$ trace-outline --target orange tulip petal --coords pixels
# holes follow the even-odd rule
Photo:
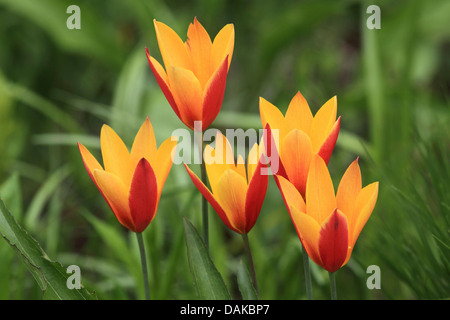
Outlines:
[[[144,231],[153,219],[156,213],[158,198],[158,188],[155,174],[149,162],[143,157],[138,163],[132,180],[129,195],[129,203],[130,213],[135,225],[135,232],[139,233]]]
[[[355,210],[358,214],[357,220],[354,227],[353,232],[351,239],[353,246],[364,226],[370,217],[372,213],[376,203],[378,195],[379,185],[378,181],[373,183],[368,185],[362,189],[358,196],[356,200],[356,205]]]
[[[180,67],[186,69],[191,69],[191,65],[192,66],[190,57],[183,42],[180,38],[175,31],[165,24],[161,22],[154,20],[154,24],[158,43],[160,50],[166,69],[167,71],[171,66]]]
[[[266,166],[263,160],[258,162],[258,164],[248,186],[245,201],[245,206],[246,224],[245,233],[248,233],[254,225],[260,213],[263,203],[267,189],[268,183],[268,174],[262,174],[261,171],[262,167]]]
[[[313,152],[317,153],[321,147],[328,136],[336,120],[337,108],[337,98],[333,97],[324,104],[318,111],[314,117],[311,126],[311,133],[310,135],[313,147]]]
[[[94,179],[93,172],[95,170],[103,170],[102,166],[99,163],[95,158],[88,150],[85,146],[80,143],[78,143],[78,147],[86,170],[94,183],[96,184],[95,177]]]
[[[348,235],[347,218],[336,208],[323,225],[320,230],[319,243],[319,250],[323,268],[330,272],[335,272],[342,266],[347,257],[348,241],[349,236]]]
[[[181,119],[186,125],[192,129],[194,129],[194,121],[202,121],[202,112],[203,95],[201,86],[198,80],[192,71],[177,67],[170,67],[168,70],[168,76],[171,89],[175,101],[180,111]]]
[[[219,67],[213,74],[207,83],[206,83],[203,95],[202,112],[202,131],[209,127],[216,117],[219,112],[221,108],[225,92],[227,75],[227,58],[225,58],[222,63]]]
[[[210,38],[207,32],[197,19],[195,18],[193,23],[190,24],[188,30],[188,40],[186,41],[186,45],[190,54],[192,61],[193,69],[194,73],[200,82],[203,88],[209,79],[212,73],[211,68],[211,61],[212,43]]]
[[[168,175],[172,167],[173,163],[173,158],[176,150],[177,142],[175,137],[168,138],[161,144],[156,153],[155,158],[151,159],[151,164],[155,172],[157,181],[158,189],[158,199],[161,194],[162,189],[165,184]]]
[[[300,130],[294,129],[284,139],[280,150],[280,154],[283,166],[289,179],[304,197],[306,190],[306,185],[308,176],[308,172],[313,153],[310,139],[307,134]]]
[[[315,219],[320,224],[322,224],[336,208],[336,202],[333,184],[328,170],[323,159],[319,155],[314,155],[310,166],[306,189],[306,201],[307,213]]]
[[[336,196],[336,203],[338,208],[346,215],[348,222],[349,230],[353,230],[358,216],[358,214],[355,210],[356,200],[361,190],[361,175],[360,168],[358,163],[358,159],[355,159],[347,169],[342,178],[339,185]]]
[[[318,247],[320,226],[315,219],[306,214],[291,206],[290,210],[291,216],[292,221],[295,227],[300,240],[308,255],[314,262],[320,266],[322,265]]]
[[[101,143],[101,149],[105,170],[106,171],[114,174],[121,179],[128,189],[134,170],[132,166],[130,154],[127,148],[120,137],[116,134],[114,130],[107,125],[103,125],[101,131],[100,139]]]
[[[231,62],[234,49],[235,36],[234,25],[232,24],[228,24],[222,28],[216,36],[213,42],[212,49],[211,64],[212,62],[212,70],[216,70],[221,64],[227,56],[227,61],[228,59],[227,72]]]
[[[296,208],[299,212],[306,212],[306,205],[302,196],[292,183],[288,180],[283,177],[279,176],[274,176],[275,180],[280,191],[285,205],[288,210],[292,207]]]
[[[259,102],[260,111],[260,115],[262,123],[262,127],[266,127],[267,122],[268,123],[273,134],[275,134],[274,130],[278,130],[279,141],[282,141],[286,133],[287,128],[287,124],[285,119],[283,115],[279,109],[271,103],[264,99],[265,98],[260,97]],[[277,143],[276,146],[279,151],[279,146]]]
[[[180,112],[176,104],[168,83],[167,75],[165,71],[161,65],[154,58],[150,56],[148,49],[146,49],[146,52],[149,65],[155,77],[157,82],[166,98],[172,108],[178,117],[181,119]]]
[[[263,140],[261,144],[264,148],[264,152],[267,157],[267,161],[269,162],[271,170],[273,175],[279,175],[287,178],[287,174],[282,162],[281,161],[278,149],[280,147],[279,138],[279,133],[273,134],[269,123],[266,123],[263,135]]]
[[[295,128],[301,130],[307,134],[309,134],[313,118],[310,108],[306,100],[300,92],[298,92],[293,98],[290,103],[286,112],[285,118],[290,130]]]
[[[246,225],[245,202],[248,186],[245,178],[240,175],[234,170],[228,169],[224,173],[216,185],[217,191],[214,195],[227,215],[230,222],[239,233],[245,233],[247,227]]]
[[[194,184],[197,188],[207,200],[213,208],[217,213],[226,226],[232,230],[239,233],[239,231],[231,224],[229,219],[225,212],[219,203],[213,195],[207,188],[203,183],[189,168],[185,163],[184,165],[188,173]]]
[[[329,134],[323,143],[318,152],[318,153],[324,160],[327,165],[330,159],[332,153],[336,144],[340,129],[340,123],[341,117],[339,117],[337,121],[336,121]]]
[[[112,173],[101,170],[94,170],[93,174],[97,182],[99,187],[106,198],[109,205],[120,223],[127,228],[132,231],[136,231],[133,221],[131,217],[130,210],[128,202],[128,189],[119,177]]]
[[[146,158],[148,162],[155,158],[157,150],[156,141],[152,125],[148,116],[144,123],[143,123],[135,137],[131,150],[130,157],[131,155],[132,166],[135,168],[138,163],[142,158]]]

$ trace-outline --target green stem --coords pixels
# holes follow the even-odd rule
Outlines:
[[[203,238],[207,249],[209,252],[209,234],[208,213],[208,203],[206,198],[202,196],[202,210],[203,232]],[[204,185],[207,187],[207,178],[206,167],[205,162],[203,158],[204,145],[203,138],[203,133],[200,135],[201,139],[201,144],[199,141],[198,145],[201,153],[200,155],[201,163],[201,179]]]
[[[137,239],[139,246],[140,253],[141,259],[141,263],[143,275],[145,292],[145,296],[146,300],[150,300],[150,295],[149,284],[147,267],[147,263],[145,250],[144,243],[142,235],[142,233],[136,233]]]
[[[250,248],[248,237],[246,233],[243,233],[242,236],[244,245],[247,255],[249,263],[250,273],[251,273],[252,281],[254,287],[257,294],[258,296],[259,294],[259,292],[257,282],[255,269],[253,260]]]
[[[311,273],[310,268],[309,257],[304,247],[302,245],[302,252],[304,268],[305,279],[306,291],[308,300],[313,300],[312,289]]]
[[[332,300],[337,300],[336,283],[335,276],[335,272],[329,272],[330,287],[331,299]]]

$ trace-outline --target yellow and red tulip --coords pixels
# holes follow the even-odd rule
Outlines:
[[[310,258],[318,265],[330,272],[335,272],[347,263],[350,257],[357,239],[370,216],[376,204],[378,193],[378,181],[362,188],[360,169],[357,158],[347,169],[340,182],[336,195],[329,172],[324,160],[318,155],[314,155],[310,167],[306,189],[306,203],[294,185],[282,176],[274,177],[277,183],[298,235]]]
[[[202,131],[209,127],[219,113],[223,100],[226,84],[226,80],[234,48],[234,25],[228,24],[222,28],[213,41],[199,21],[195,18],[193,23],[189,26],[187,34],[188,40],[184,43],[172,29],[162,22],[154,21],[157,39],[165,68],[155,59],[150,54],[146,48],[149,65],[163,93],[176,114],[184,124],[194,130],[194,121],[202,121]]]
[[[167,138],[158,149],[152,127],[148,116],[136,136],[130,153],[121,139],[109,126],[103,125],[100,138],[104,169],[90,152],[80,142],[78,145],[86,170],[120,223],[131,231],[139,233],[145,230],[156,214],[161,193],[173,162],[172,157],[177,142]]]
[[[263,173],[261,169],[266,166],[260,147],[255,143],[249,153],[247,164],[247,171],[243,158],[239,155],[235,164],[232,148],[227,139],[218,131],[215,142],[215,149],[208,144],[205,148],[204,157],[208,179],[211,187],[211,192],[204,184],[185,163],[185,166],[188,173],[195,185],[215,210],[226,226],[232,230],[240,234],[247,234],[253,227],[259,215],[266,193],[268,182],[268,175]]]
[[[336,96],[332,98],[321,107],[313,117],[313,115],[306,100],[299,91],[292,99],[284,116],[278,108],[263,98],[260,98],[260,114],[263,127],[268,124],[272,133],[274,129],[278,129],[278,141],[277,148],[280,162],[277,175],[281,175],[290,181],[305,198],[306,184],[310,163],[316,153],[322,157],[327,165],[330,158],[338,137],[340,126],[340,116],[336,121],[337,107],[337,101]]]

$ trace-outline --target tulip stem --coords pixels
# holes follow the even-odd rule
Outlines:
[[[250,248],[248,237],[246,233],[242,233],[242,236],[244,245],[247,255],[248,258],[250,271],[253,285],[257,294],[258,295],[259,295],[255,269],[253,260]]]
[[[311,273],[310,268],[309,257],[304,247],[302,245],[302,252],[304,268],[305,279],[306,291],[308,300],[313,300],[312,289]]]
[[[330,288],[331,296],[331,300],[337,300],[336,283],[335,276],[335,272],[329,272]]]
[[[206,248],[209,252],[209,235],[208,214],[208,203],[206,198],[202,196],[202,210],[203,232],[203,236]],[[201,154],[201,179],[204,185],[207,186],[207,178],[206,167],[205,162],[203,158],[204,143],[202,137],[201,145],[199,142],[199,146]]]
[[[140,253],[141,259],[141,263],[143,275],[145,292],[145,296],[146,300],[150,300],[149,280],[148,278],[147,263],[145,250],[144,243],[142,235],[142,233],[136,233],[137,239],[139,246]]]

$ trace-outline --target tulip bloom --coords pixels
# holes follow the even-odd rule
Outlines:
[[[156,60],[152,57],[146,48],[147,58],[151,69],[163,93],[176,114],[185,125],[194,130],[194,121],[202,121],[202,131],[209,127],[219,113],[223,100],[226,84],[226,79],[231,61],[234,47],[234,28],[233,24],[227,24],[217,35],[212,42],[207,32],[196,18],[189,26],[187,34],[188,40],[184,43],[172,29],[163,23],[154,20],[157,39],[165,68]]]
[[[89,151],[80,142],[78,145],[86,170],[120,223],[133,232],[140,233],[145,230],[155,216],[163,187],[172,165],[172,154],[175,150],[176,142],[168,138],[157,148],[153,129],[148,116],[136,136],[130,153],[120,137],[108,125],[103,125],[100,138],[104,169]]]
[[[331,273],[336,271],[348,262],[357,239],[360,233],[370,216],[375,206],[378,194],[378,181],[361,188],[361,174],[357,159],[347,169],[340,182],[336,196],[335,194],[331,178],[324,160],[318,154],[312,158],[306,189],[306,202],[292,183],[280,176],[274,177],[281,191],[285,203],[303,246],[311,259],[317,264]]]
[[[261,174],[261,169],[265,166],[264,157],[259,157],[261,148],[255,143],[249,153],[247,167],[247,171],[242,156],[239,156],[235,165],[232,148],[227,139],[218,131],[215,141],[215,148],[206,145],[204,155],[207,175],[211,187],[212,193],[204,184],[189,168],[185,163],[185,166],[188,173],[195,185],[219,215],[221,219],[228,228],[240,234],[247,234],[253,227],[259,215],[263,203],[267,188],[268,182],[268,174]]]
[[[340,116],[336,121],[337,105],[337,98],[333,97],[322,106],[313,117],[307,102],[299,91],[293,98],[289,104],[285,117],[277,107],[260,97],[260,114],[263,127],[268,124],[272,132],[276,128],[278,131],[278,143],[277,147],[280,163],[277,175],[282,176],[290,181],[297,189],[304,198],[305,196],[306,184],[310,163],[314,155],[319,154],[327,164],[330,158],[338,137],[340,126]]]

